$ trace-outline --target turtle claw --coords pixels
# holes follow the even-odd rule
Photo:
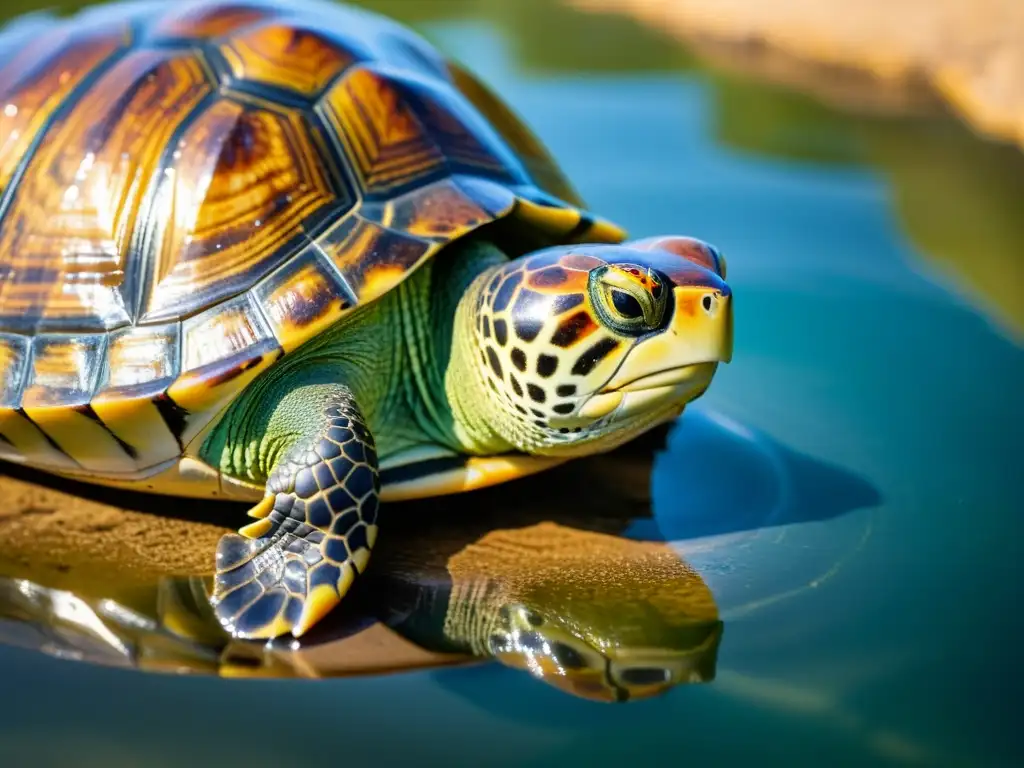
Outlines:
[[[247,512],[247,516],[260,520],[267,518],[273,510],[275,502],[275,496],[265,496],[263,500]]]
[[[324,411],[321,432],[295,444],[267,480],[268,494],[249,513],[256,521],[240,529],[238,534],[226,534],[218,544],[212,603],[217,618],[227,631],[238,638],[272,638],[291,632],[295,638],[305,634],[340,602],[358,575],[365,570],[377,533],[376,517],[379,486],[373,442],[346,390],[340,390],[336,399]]]
[[[325,616],[340,602],[341,598],[348,589],[354,579],[354,573],[351,567],[342,568],[343,582],[336,585],[328,584],[322,584],[314,588],[307,597],[303,605],[301,616],[291,630],[294,637],[300,637]]]
[[[226,534],[219,543],[217,556],[218,568],[214,580],[213,609],[220,623],[235,637],[256,639],[276,637],[290,632],[296,637],[303,635],[338,604],[356,577],[358,567],[350,560],[339,563],[324,558],[319,543],[289,535],[252,539],[236,534]]]
[[[266,519],[261,519],[256,522],[244,526],[237,532],[242,536],[249,539],[258,539],[273,528],[273,521]]]

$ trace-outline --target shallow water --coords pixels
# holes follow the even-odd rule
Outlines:
[[[681,49],[622,20],[581,15],[546,2],[393,2],[374,4],[409,21],[492,84],[544,138],[592,207],[638,235],[680,231],[713,241],[726,252],[736,303],[735,358],[658,451],[641,447],[633,462],[586,464],[634,500],[615,530],[635,540],[663,540],[690,565],[713,597],[723,627],[710,682],[679,686],[656,698],[613,706],[586,701],[496,663],[317,681],[245,680],[157,675],[61,660],[20,648],[1,648],[0,764],[326,764],[417,759],[426,764],[676,764],[726,759],[786,762],[793,751],[832,764],[1002,765],[1019,762],[1021,542],[1024,495],[1016,474],[1024,432],[1024,265],[1024,161],[1017,150],[982,143],[941,117],[863,117],[849,103],[842,112],[783,89],[706,69]],[[583,523],[600,497],[593,488],[579,500],[539,480],[505,501],[503,524],[513,527],[522,515]]]

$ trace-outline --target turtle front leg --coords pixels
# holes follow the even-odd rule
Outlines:
[[[379,482],[374,440],[349,390],[341,386],[327,399],[320,418],[285,451],[267,479],[265,498],[248,513],[258,521],[222,538],[217,548],[213,606],[220,623],[236,638],[271,638],[290,632],[297,637],[305,633],[340,601],[359,573],[365,570],[377,532]]]

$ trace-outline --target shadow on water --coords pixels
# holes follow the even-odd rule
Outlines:
[[[694,407],[675,427],[658,429],[611,454],[576,461],[542,475],[474,493],[386,506],[372,567],[339,609],[300,642],[260,644],[230,641],[208,610],[206,578],[151,569],[145,577],[112,574],[101,553],[125,535],[147,540],[170,525],[201,526],[207,535],[187,544],[201,563],[211,557],[213,536],[237,526],[245,507],[143,496],[77,485],[67,497],[68,483],[14,467],[0,481],[12,506],[0,512],[0,636],[5,642],[61,657],[153,670],[244,676],[319,677],[377,673],[494,659],[573,695],[606,702],[658,695],[676,685],[712,681],[723,628],[715,598],[699,572],[679,553],[680,540],[826,520],[879,503],[878,493],[864,480],[779,445],[718,415]],[[92,508],[75,511],[73,502],[102,504],[115,517],[98,517]],[[652,491],[662,483],[671,488],[656,493],[669,504],[652,505]],[[17,490],[28,480],[34,491]]]

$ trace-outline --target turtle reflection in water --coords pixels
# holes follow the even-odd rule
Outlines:
[[[48,581],[61,590],[13,577],[0,582],[0,635],[7,642],[90,661],[159,670],[242,676],[330,676],[427,667],[493,657],[574,695],[608,702],[654,695],[676,685],[713,679],[721,626],[712,595],[696,573],[665,543],[628,540],[618,535],[635,519],[649,515],[650,449],[661,437],[655,434],[619,451],[552,470],[552,484],[537,479],[458,497],[401,504],[394,511],[410,522],[379,548],[377,569],[354,594],[351,606],[298,643],[273,642],[260,646],[232,639],[216,621],[208,601],[208,579],[167,576],[141,600],[139,586],[108,578],[100,589],[75,580],[90,569],[64,563],[84,551],[78,538],[61,548],[67,521],[55,521],[45,535],[16,535],[17,528],[43,525],[38,514],[21,516],[4,509],[5,538],[0,543],[0,566],[6,574]],[[169,518],[138,514],[134,522],[156,527],[170,525]],[[67,497],[55,491],[46,505],[59,509]],[[96,492],[115,503],[127,497]],[[94,535],[116,538],[116,527]],[[31,569],[13,566],[18,560],[32,563]],[[0,487],[16,482],[0,476]]]
[[[494,530],[447,559],[446,573],[423,567],[410,578],[411,611],[393,626],[420,644],[438,650],[468,650],[477,655],[492,655],[506,665],[523,670],[569,693],[596,700],[615,701],[656,695],[677,684],[712,680],[721,627],[713,597],[699,576],[665,543],[635,541],[546,522],[522,528]],[[403,578],[401,569],[388,571],[390,581]]]

